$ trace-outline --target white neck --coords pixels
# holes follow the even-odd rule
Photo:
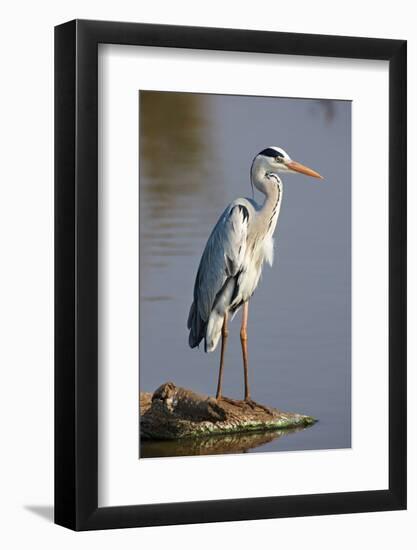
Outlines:
[[[251,170],[251,179],[252,183],[259,191],[265,195],[265,199],[261,210],[268,209],[270,207],[274,207],[282,192],[282,182],[277,173],[268,172],[262,164],[255,161]]]

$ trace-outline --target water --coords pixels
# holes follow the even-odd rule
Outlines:
[[[322,181],[302,176],[284,175],[283,202],[275,236],[275,261],[273,267],[265,266],[261,282],[250,303],[248,328],[249,372],[252,396],[256,401],[282,409],[312,415],[320,421],[312,427],[286,435],[237,443],[190,445],[160,444],[143,446],[142,456],[164,456],[190,454],[205,454],[206,449],[230,449],[222,452],[257,452],[291,450],[345,448],[351,445],[351,363],[350,197],[350,102],[211,95],[141,92],[140,163],[140,390],[150,392],[168,380],[202,393],[215,394],[220,349],[211,354],[188,348],[186,324],[198,263],[210,231],[227,204],[239,196],[251,196],[249,169],[255,153],[270,145],[282,146],[294,159],[318,171],[326,178]],[[239,338],[240,314],[231,322],[224,374],[224,394],[237,398],[243,397],[243,372]],[[262,202],[262,196],[256,192],[255,200]]]

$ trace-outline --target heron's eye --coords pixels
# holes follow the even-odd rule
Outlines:
[[[283,162],[283,158],[282,156],[278,156],[275,158],[276,162],[281,163]]]

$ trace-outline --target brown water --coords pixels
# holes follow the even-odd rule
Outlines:
[[[219,351],[209,354],[188,348],[186,324],[198,262],[211,229],[228,203],[240,196],[251,196],[249,169],[255,153],[272,144],[282,147],[294,158],[325,175],[325,181],[294,175],[284,176],[283,204],[275,236],[275,262],[273,267],[266,266],[259,286],[250,302],[249,331],[250,380],[253,398],[268,405],[313,416],[320,421],[311,428],[274,437],[249,440],[251,436],[223,444],[216,442],[193,444],[160,443],[143,445],[142,456],[165,456],[222,452],[257,452],[287,450],[345,448],[351,445],[350,366],[351,355],[350,312],[350,102],[141,92],[140,165],[140,386],[142,391],[151,391],[168,380],[202,393],[214,394],[216,387]],[[224,394],[239,398],[243,393],[243,374],[240,350],[239,314],[231,324],[224,378]],[[263,198],[256,192],[255,198],[259,203]]]

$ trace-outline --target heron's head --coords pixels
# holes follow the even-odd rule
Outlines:
[[[267,175],[269,174],[288,173],[298,173],[321,179],[324,179],[319,173],[291,159],[290,157],[282,148],[271,146],[261,151],[255,158],[252,166],[252,170],[258,171]]]

